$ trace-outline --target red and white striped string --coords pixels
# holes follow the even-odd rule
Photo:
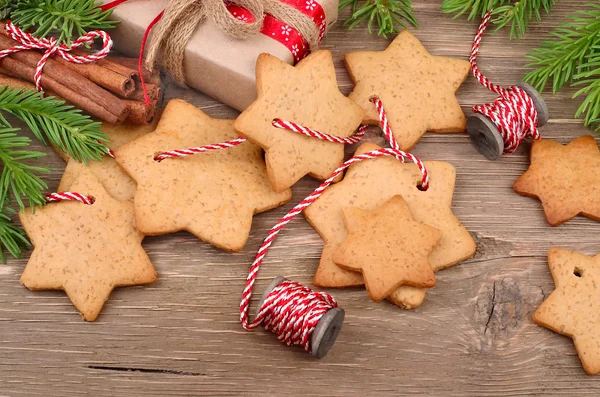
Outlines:
[[[345,144],[354,144],[360,141],[364,136],[367,130],[368,126],[365,125],[361,125],[356,133],[349,137],[341,137],[321,132],[301,125],[296,123],[279,119],[275,119],[272,123],[273,126],[279,128],[300,133],[307,136],[331,142]]]
[[[379,99],[373,97],[372,101],[377,108],[379,114],[381,127],[392,148],[382,148],[352,157],[335,170],[329,178],[285,215],[270,231],[259,249],[249,272],[240,305],[240,320],[244,329],[249,330],[256,328],[264,323],[266,329],[277,334],[279,340],[289,345],[300,345],[308,352],[312,352],[310,342],[313,331],[321,318],[327,311],[337,307],[337,303],[332,296],[324,292],[316,292],[294,281],[285,281],[271,291],[258,311],[254,319],[250,322],[248,318],[250,301],[254,285],[262,262],[278,233],[293,219],[305,209],[317,200],[333,182],[339,176],[350,166],[358,162],[385,156],[391,156],[401,161],[406,157],[416,164],[422,175],[421,185],[423,190],[427,190],[429,184],[428,173],[422,162],[416,157],[399,149],[398,145],[391,131],[383,105]]]
[[[341,137],[317,131],[292,122],[276,119],[271,123],[275,127],[299,133],[311,137],[324,140],[335,143],[350,144],[358,143],[366,133],[367,126],[360,126],[356,134],[350,137]],[[167,158],[182,157],[203,153],[215,150],[230,148],[238,145],[246,141],[244,137],[240,137],[232,140],[220,143],[188,148],[162,152],[155,156],[154,160],[159,162]]]
[[[248,319],[250,299],[259,270],[264,258],[277,235],[286,225],[306,208],[316,201],[333,182],[340,175],[354,163],[385,156],[391,156],[402,162],[406,159],[413,161],[417,166],[421,174],[420,190],[427,190],[429,186],[428,173],[423,163],[415,156],[401,150],[391,130],[383,104],[377,97],[372,100],[377,109],[380,120],[380,125],[391,148],[382,148],[352,157],[335,170],[329,178],[285,215],[271,230],[258,251],[254,261],[250,268],[240,305],[240,320],[243,327],[249,331],[263,324],[266,329],[277,334],[279,340],[289,345],[301,345],[306,351],[311,352],[310,341],[314,330],[322,316],[329,310],[337,307],[337,303],[332,296],[324,292],[314,291],[294,281],[284,281],[271,291],[251,323]],[[289,121],[276,119],[272,121],[275,127],[303,134],[307,136],[336,143],[350,144],[357,143],[365,134],[367,126],[361,126],[355,135],[350,137],[340,137],[320,132]],[[230,141],[185,149],[161,152],[154,159],[159,162],[167,158],[188,156],[233,147],[246,141],[241,137]]]
[[[95,201],[93,197],[84,195],[76,192],[57,192],[53,193],[47,193],[45,196],[46,202],[51,203],[51,202],[70,201],[77,201],[87,205],[91,205]]]
[[[532,98],[522,88],[515,86],[504,88],[491,82],[488,78],[481,73],[477,65],[477,58],[482,37],[491,18],[491,12],[488,12],[483,19],[475,36],[470,57],[471,69],[474,76],[480,83],[491,91],[501,95],[492,103],[473,106],[473,112],[482,114],[492,121],[498,129],[504,141],[504,153],[508,154],[514,152],[522,141],[529,136],[536,140],[540,139],[538,128],[538,113]]]
[[[11,22],[6,22],[5,29],[10,38],[22,44],[0,51],[0,59],[16,52],[37,49],[45,51],[37,65],[34,76],[35,86],[38,91],[42,91],[41,78],[44,67],[51,56],[57,55],[69,62],[79,64],[92,63],[107,56],[112,48],[113,43],[110,37],[106,32],[99,30],[91,31],[75,40],[68,46],[64,44],[58,44],[55,38],[38,38],[22,30]],[[102,47],[98,52],[82,56],[74,55],[69,52],[83,45],[92,44],[96,38],[102,38]]]

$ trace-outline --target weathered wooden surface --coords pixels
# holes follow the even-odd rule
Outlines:
[[[0,268],[0,396],[26,396],[243,395],[411,395],[446,396],[599,395],[600,381],[583,373],[571,341],[531,323],[531,313],[554,288],[545,258],[548,247],[559,246],[589,254],[598,253],[600,224],[580,216],[556,229],[546,225],[539,201],[514,194],[510,185],[528,167],[527,145],[496,162],[487,161],[475,151],[466,135],[443,135],[427,134],[413,151],[423,159],[445,160],[456,166],[458,173],[453,210],[478,241],[476,256],[460,265],[438,273],[438,285],[430,291],[423,306],[413,311],[404,311],[388,303],[372,303],[363,289],[330,290],[346,310],[346,323],[333,350],[320,362],[301,350],[287,348],[266,331],[244,332],[238,323],[238,305],[248,266],[269,228],[294,204],[255,217],[251,239],[242,253],[226,254],[185,233],[147,238],[144,244],[159,273],[159,280],[151,286],[115,290],[96,323],[85,323],[62,292],[29,292],[17,282],[27,260],[11,260]],[[534,24],[523,41],[508,41],[505,31],[484,37],[480,67],[496,82],[506,85],[518,83],[525,69],[524,53],[548,37],[547,31],[586,1],[562,0],[540,27]],[[261,271],[258,292],[278,273],[310,285],[323,243],[303,218],[294,220],[278,238]],[[414,31],[431,53],[467,59],[476,24],[452,19],[439,11],[439,0],[416,0],[415,9],[422,28]],[[355,49],[384,49],[389,41],[369,34],[362,28],[348,33],[340,24],[328,35],[323,47],[333,51],[341,89],[347,94],[352,87],[342,63],[342,54]],[[565,90],[555,96],[545,94],[552,118],[541,134],[564,143],[591,131],[572,118],[578,102],[570,99],[573,91]],[[184,97],[214,116],[234,117],[236,113],[196,92],[168,86],[167,98]],[[471,77],[460,90],[459,99],[466,113],[474,104],[495,98]],[[64,164],[51,151],[43,161],[56,169],[48,177],[51,189],[57,187]],[[305,179],[293,187],[295,203],[317,186],[317,181]],[[381,142],[373,130],[369,138]]]

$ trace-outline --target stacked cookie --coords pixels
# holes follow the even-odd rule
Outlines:
[[[327,141],[274,126],[275,120],[288,120],[306,128],[342,137],[351,136],[361,123],[374,123],[379,119],[370,99],[375,96],[388,105],[388,117],[399,147],[409,150],[428,129],[436,132],[464,131],[466,121],[454,94],[468,72],[468,62],[430,56],[412,34],[404,31],[385,51],[350,53],[345,59],[357,89],[347,98],[339,92],[331,53],[317,50],[294,67],[264,53],[256,61],[258,99],[234,121],[214,119],[182,100],[172,100],[166,107],[157,125],[151,129],[106,128],[116,158],[84,165],[69,159],[60,190],[74,190],[97,199],[92,205],[70,202],[49,205],[21,219],[36,248],[21,280],[29,289],[64,289],[86,320],[94,320],[113,287],[153,282],[157,275],[139,245],[144,235],[158,235],[184,230],[219,248],[232,252],[242,250],[249,236],[253,214],[276,208],[292,199],[290,187],[307,174],[324,181],[344,162],[344,144]],[[388,157],[353,164],[345,175],[306,211],[306,217],[326,242],[313,284],[324,287],[342,287],[366,284],[370,296],[375,300],[387,299],[406,309],[419,306],[435,280],[434,271],[449,267],[471,256],[476,248],[471,236],[450,211],[456,172],[450,164],[442,162],[424,162],[430,174],[431,188],[422,192],[417,185],[419,171],[416,166]],[[56,243],[50,251],[39,237],[47,228],[39,221],[46,218],[72,239],[72,248]],[[110,262],[105,260],[99,241],[112,248],[114,236],[132,242]],[[357,149],[357,154],[379,149],[374,144],[364,143]],[[96,219],[86,227],[81,219]],[[103,289],[93,287],[101,278]],[[64,211],[78,215],[64,216]]]

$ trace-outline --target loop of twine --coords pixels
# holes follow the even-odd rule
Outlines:
[[[471,70],[475,78],[485,87],[489,90],[500,95],[494,102],[488,104],[476,105],[472,108],[473,112],[482,114],[492,121],[502,136],[504,144],[504,153],[508,154],[515,151],[523,140],[529,136],[536,140],[540,139],[538,128],[538,113],[533,100],[527,92],[520,87],[516,86],[504,88],[491,82],[488,78],[481,73],[477,65],[477,58],[482,37],[491,18],[491,12],[488,12],[482,20],[474,39],[470,57]]]
[[[185,84],[185,76],[183,66],[186,45],[200,22],[207,18],[211,19],[224,33],[233,38],[240,39],[246,39],[259,33],[262,26],[265,14],[269,14],[298,31],[313,50],[318,45],[320,34],[319,29],[309,17],[293,7],[276,0],[235,0],[231,2],[246,9],[255,17],[253,21],[241,21],[230,13],[222,0],[171,0],[165,9],[161,21],[157,25],[148,47],[146,59],[146,67],[152,69],[157,62],[180,84]]]
[[[420,190],[427,190],[429,186],[429,178],[427,170],[421,160],[410,153],[402,151],[393,135],[382,101],[373,97],[371,101],[376,106],[380,120],[380,125],[391,148],[382,148],[352,157],[335,170],[329,178],[285,215],[271,230],[258,251],[250,268],[240,305],[240,320],[244,329],[251,330],[264,324],[266,329],[277,334],[279,340],[289,345],[301,345],[307,352],[311,352],[310,341],[315,328],[321,318],[327,311],[337,307],[336,299],[324,292],[317,292],[296,282],[290,281],[283,282],[269,293],[253,321],[249,323],[248,316],[250,299],[258,272],[265,256],[277,235],[289,222],[319,198],[330,185],[351,165],[358,162],[385,156],[391,156],[402,162],[405,158],[415,162],[421,174]],[[289,121],[276,119],[271,122],[275,127],[299,133],[313,138],[325,140],[329,142],[348,144],[356,143],[364,136],[367,126],[361,126],[355,135],[350,137],[340,137],[320,132]],[[167,158],[184,157],[206,152],[234,147],[246,141],[242,136],[230,141],[190,148],[162,152],[154,157],[157,162]]]
[[[9,37],[21,44],[17,46],[0,51],[0,59],[17,52],[35,49],[46,50],[38,63],[35,71],[34,78],[35,86],[38,91],[42,91],[41,78],[43,70],[49,58],[53,55],[57,55],[69,62],[79,64],[92,63],[107,56],[112,48],[113,43],[110,37],[106,32],[99,30],[91,31],[72,42],[70,46],[63,44],[58,44],[55,38],[38,38],[22,30],[11,22],[5,23],[5,29]],[[82,56],[74,55],[69,52],[83,45],[92,44],[97,37],[102,39],[102,47],[98,52]]]
[[[250,268],[240,305],[240,321],[243,328],[247,330],[255,329],[263,323],[267,329],[277,334],[279,340],[285,342],[289,345],[300,345],[309,353],[312,348],[310,344],[312,334],[321,317],[330,309],[337,307],[337,303],[332,296],[324,292],[316,292],[298,283],[287,282],[281,284],[269,293],[252,322],[248,320],[250,300],[259,269],[269,249],[280,231],[293,219],[305,209],[317,200],[334,181],[340,175],[353,164],[362,161],[390,155],[401,161],[406,157],[415,163],[422,175],[421,188],[426,191],[429,186],[428,173],[422,162],[416,157],[409,153],[400,150],[390,128],[382,102],[377,97],[371,100],[377,108],[380,119],[380,124],[392,148],[382,148],[352,157],[335,170],[330,177],[292,209],[271,229],[260,247]],[[299,297],[295,299],[291,298],[301,286],[302,290]]]

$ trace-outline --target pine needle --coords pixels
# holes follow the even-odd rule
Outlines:
[[[496,25],[496,30],[500,29],[506,26],[510,26],[510,39],[523,37],[533,17],[538,23],[542,18],[542,10],[545,14],[549,14],[551,7],[559,0],[443,0],[441,7],[442,11],[446,13],[455,14],[455,18],[459,17],[464,14],[468,14],[467,19],[472,20],[483,17],[488,11],[492,11],[493,16],[491,23]]]
[[[28,160],[41,158],[45,153],[25,149],[32,143],[29,138],[16,135],[18,129],[5,126],[0,128],[0,161],[3,165],[0,175],[0,261],[5,262],[4,250],[8,251],[12,255],[16,257],[22,257],[21,247],[29,245],[26,235],[22,229],[13,224],[9,214],[15,211],[8,206],[13,196],[21,211],[25,206],[24,198],[27,198],[30,206],[40,206],[45,203],[43,191],[47,189],[47,185],[36,173],[49,172],[48,168],[32,166],[28,164]]]
[[[24,121],[38,139],[45,144],[48,142],[78,160],[84,162],[91,160],[100,160],[105,153],[106,136],[99,128],[101,123],[92,121],[88,116],[84,115],[77,109],[51,97],[44,98],[41,94],[33,90],[25,90],[13,89],[5,86],[0,88],[0,110],[10,113]],[[0,121],[4,126],[9,124],[0,112]]]
[[[576,112],[575,117],[584,116],[584,124],[600,130],[600,4],[587,4],[588,10],[580,10],[576,12],[557,28],[550,33],[555,39],[543,42],[539,48],[535,48],[526,57],[534,62],[527,65],[536,68],[530,72],[526,74],[524,79],[541,92],[549,82],[552,86],[552,92],[555,93],[566,85],[581,87],[573,96],[577,97],[585,95],[585,99]]]
[[[39,159],[44,153],[27,149],[31,142],[30,138],[17,135],[18,129],[12,127],[2,112],[10,113],[25,122],[34,134],[41,142],[50,144],[64,151],[74,158],[84,162],[91,160],[100,160],[105,153],[106,135],[99,129],[100,123],[94,122],[79,111],[51,97],[45,98],[39,93],[33,90],[14,89],[4,85],[0,90],[0,163],[2,167],[0,171],[0,260],[5,261],[4,251],[16,257],[21,257],[21,248],[29,243],[23,230],[11,223],[11,215],[15,211],[8,206],[13,200],[21,211],[27,205],[34,207],[43,205],[45,201],[43,192],[47,189],[47,185],[37,174],[50,171],[48,168],[31,165],[31,161]]]
[[[352,15],[344,21],[344,25],[350,30],[362,23],[366,21],[368,32],[372,34],[373,25],[377,24],[378,35],[385,37],[389,34],[397,34],[401,29],[398,27],[406,28],[408,23],[416,27],[419,25],[414,15],[411,0],[341,0],[339,6],[340,10],[347,7],[351,7],[352,11]]]
[[[10,14],[12,22],[24,29],[35,28],[34,35],[40,37],[45,37],[54,32],[58,32],[58,43],[68,43],[91,30],[100,29],[108,29],[114,27],[117,22],[108,20],[113,10],[102,11],[94,0],[19,0]]]

